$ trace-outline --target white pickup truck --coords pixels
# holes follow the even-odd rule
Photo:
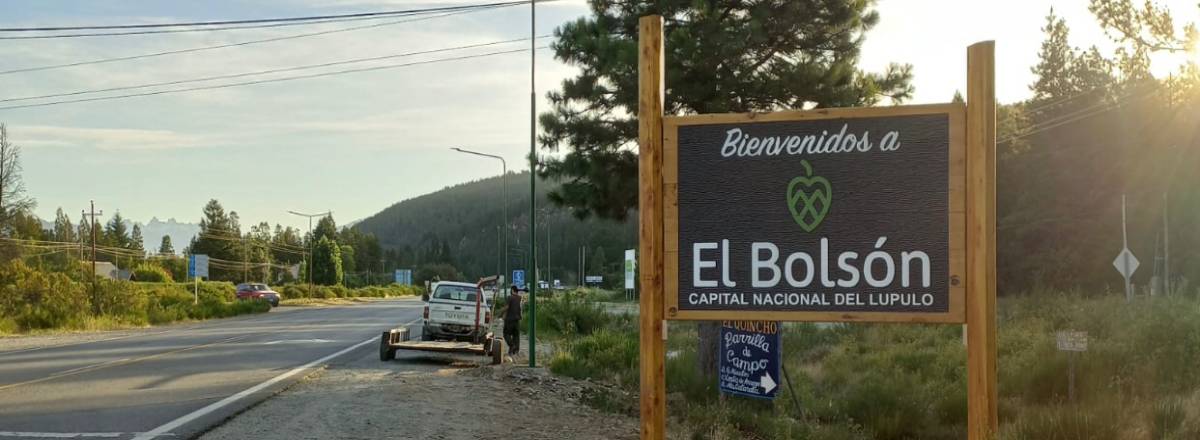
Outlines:
[[[486,295],[481,299],[481,289],[475,284],[460,282],[438,282],[431,285],[431,292],[424,306],[422,340],[427,341],[446,339],[478,342],[484,338],[491,320],[491,298]]]

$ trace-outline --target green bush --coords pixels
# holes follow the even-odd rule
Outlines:
[[[539,299],[537,314],[537,329],[547,335],[588,335],[610,324],[615,317],[608,313],[599,306],[580,297],[571,295],[561,295],[545,299]]]
[[[77,282],[62,273],[36,271],[17,259],[0,265],[0,333],[16,333],[44,329],[90,329],[167,323],[187,319],[202,319],[233,316],[238,314],[263,312],[270,308],[263,302],[236,302],[233,284],[225,282],[203,282],[199,284],[199,304],[194,304],[193,285],[183,283],[123,282],[100,279],[95,284],[95,304],[100,310],[100,315],[93,315],[93,288],[91,282]]]
[[[601,330],[570,342],[565,350],[559,351],[550,361],[549,368],[554,373],[576,378],[593,378],[611,380],[624,384],[637,384],[637,379],[639,352],[637,334],[630,329],[624,332]]]
[[[385,286],[369,286],[352,289],[341,286],[325,286],[315,285],[310,292],[308,284],[287,284],[274,288],[281,294],[284,299],[313,298],[318,299],[348,298],[357,297],[379,298],[412,296],[420,295],[423,289],[413,286],[404,286],[396,284]]]
[[[142,282],[173,282],[173,277],[167,270],[160,266],[148,263],[143,263],[134,268],[132,272],[132,280]]]

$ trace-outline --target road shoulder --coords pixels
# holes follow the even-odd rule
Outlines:
[[[636,439],[638,426],[635,418],[599,412],[580,401],[590,383],[555,377],[542,370],[510,365],[477,367],[471,359],[402,354],[395,362],[380,362],[374,355],[360,355],[350,362],[335,366],[296,385],[230,420],[200,438],[208,440],[254,438],[267,440],[345,438],[527,439],[560,439],[567,435],[573,439]]]

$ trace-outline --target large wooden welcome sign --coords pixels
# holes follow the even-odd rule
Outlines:
[[[900,107],[820,110],[749,115],[703,115],[664,118],[663,181],[667,199],[677,202],[665,204],[665,298],[668,319],[740,319],[830,321],[897,321],[962,322],[964,309],[965,183],[964,105],[957,104]]]
[[[994,43],[982,41],[967,48],[967,102],[913,106],[677,116],[664,115],[663,18],[650,15],[639,20],[639,109],[640,389],[641,439],[665,439],[666,400],[665,373],[666,323],[670,320],[728,320],[965,323],[967,336],[967,426],[970,440],[994,439],[997,431],[995,273],[995,142]]]

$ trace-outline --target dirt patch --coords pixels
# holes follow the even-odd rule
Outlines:
[[[478,357],[452,357],[401,354],[395,362],[381,362],[372,355],[361,355],[346,365],[338,366],[306,380],[253,408],[204,435],[202,439],[370,439],[385,438],[408,439],[636,439],[638,434],[637,418],[597,411],[583,402],[594,384],[553,376],[544,370],[510,365],[477,367]]]

